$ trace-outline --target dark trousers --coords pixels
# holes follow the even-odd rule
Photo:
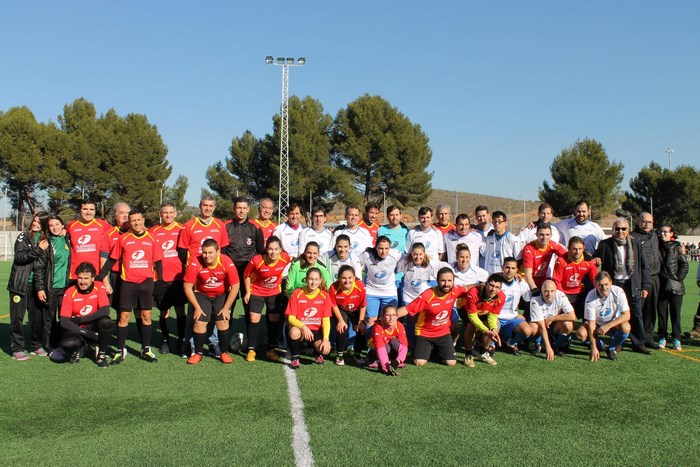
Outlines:
[[[628,279],[625,281],[615,281],[615,285],[622,287],[626,295],[630,308],[630,321],[631,329],[630,338],[634,347],[644,347],[646,339],[645,334],[644,322],[642,314],[642,300],[641,296],[634,297],[631,289],[632,281]]]
[[[651,286],[647,297],[642,299],[642,311],[644,326],[646,344],[649,345],[653,344],[654,329],[656,323],[658,303],[659,299],[660,279],[658,275],[651,275]]]
[[[54,289],[51,294],[47,296],[47,301],[43,302],[36,298],[35,303],[36,312],[34,321],[30,320],[32,328],[32,335],[36,334],[41,336],[41,345],[44,349],[49,350],[55,348],[59,345],[62,328],[58,325],[58,316],[63,296],[65,289]]]
[[[669,314],[671,319],[672,335],[672,339],[680,339],[681,335],[681,312],[683,299],[683,295],[675,295],[671,294],[664,289],[662,289],[659,294],[658,309],[658,315],[659,319],[658,326],[658,332],[659,338],[667,338],[667,329]]]
[[[98,347],[100,352],[104,353],[107,349],[113,324],[112,318],[104,317],[98,319],[89,326],[92,331],[98,333]],[[63,333],[61,340],[61,346],[68,354],[79,351],[84,344],[86,339],[80,334],[67,331]]]
[[[26,295],[20,295],[10,291],[10,338],[11,350],[13,353],[25,350],[25,344],[22,326],[24,321],[25,313],[28,312],[31,333],[29,351],[37,351],[42,346],[42,336],[43,322],[37,312],[35,291],[33,285],[29,284],[27,288],[28,290]]]

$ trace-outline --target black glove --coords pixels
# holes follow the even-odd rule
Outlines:
[[[532,289],[531,293],[532,297],[536,297],[541,295],[541,291],[540,288],[534,288],[536,289]]]

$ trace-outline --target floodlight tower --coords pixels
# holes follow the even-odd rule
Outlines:
[[[265,60],[268,65],[282,66],[282,95],[281,112],[280,145],[280,169],[279,188],[278,211],[278,223],[280,222],[283,215],[286,215],[289,204],[289,155],[288,122],[289,118],[288,111],[288,68],[291,66],[304,66],[307,60],[303,57],[299,57],[295,62],[295,58],[289,58],[279,57],[275,60],[272,56],[267,56]]]
[[[665,150],[665,151],[668,155],[668,161],[669,159],[668,165],[668,169],[671,170],[671,156],[674,151],[671,147],[667,147]]]

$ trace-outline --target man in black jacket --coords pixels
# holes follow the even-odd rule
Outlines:
[[[237,269],[241,284],[240,289],[240,296],[243,297],[247,293],[243,280],[245,268],[253,257],[264,252],[264,243],[262,231],[255,226],[248,218],[249,208],[249,203],[247,199],[243,197],[239,197],[234,200],[234,217],[230,222],[226,224],[226,230],[228,234],[229,245],[223,248],[223,253],[230,257],[233,261]],[[244,307],[247,324],[249,307],[244,301]],[[235,310],[235,301],[232,307]]]
[[[637,225],[630,234],[635,240],[641,244],[650,276],[650,286],[647,297],[642,300],[642,313],[644,325],[645,339],[645,345],[652,348],[654,344],[653,338],[656,321],[660,282],[659,274],[661,267],[661,262],[658,238],[654,229],[654,220],[652,215],[647,212],[642,212],[637,219]]]
[[[615,285],[624,289],[630,306],[631,316],[630,323],[632,327],[631,338],[634,351],[647,355],[651,353],[645,345],[646,340],[642,315],[642,300],[647,297],[651,282],[645,256],[640,242],[636,241],[629,235],[630,229],[627,220],[619,218],[613,223],[613,236],[600,242],[594,256],[598,259],[600,269],[609,273],[613,280]]]

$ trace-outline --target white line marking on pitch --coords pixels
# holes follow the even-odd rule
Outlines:
[[[293,422],[292,435],[292,445],[294,453],[296,466],[301,467],[313,466],[314,464],[310,446],[310,438],[304,418],[303,412],[304,406],[297,380],[296,372],[285,365],[285,372],[291,409],[291,414]]]

